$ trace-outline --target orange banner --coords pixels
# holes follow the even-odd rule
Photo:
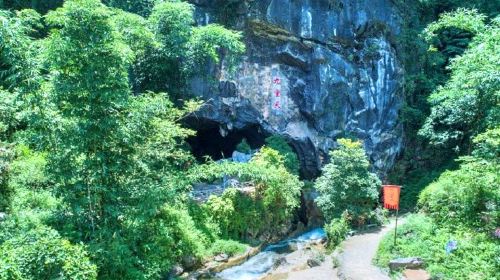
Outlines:
[[[399,210],[399,200],[400,196],[401,186],[393,185],[383,185],[383,186],[384,208],[389,209]]]

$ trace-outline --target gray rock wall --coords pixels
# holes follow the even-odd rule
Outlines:
[[[290,140],[301,160],[303,175],[310,177],[317,175],[320,168],[327,160],[328,151],[336,145],[335,140],[340,137],[353,136],[363,140],[368,155],[376,170],[382,175],[392,167],[396,156],[402,148],[402,128],[398,121],[398,115],[402,102],[402,86],[403,72],[394,47],[394,39],[400,31],[401,18],[390,0],[302,0],[220,1],[199,0],[192,3],[196,5],[196,19],[199,25],[210,23],[221,17],[231,20],[235,28],[244,32],[247,52],[235,72],[229,73],[224,64],[202,66],[210,75],[196,76],[190,83],[192,92],[208,101],[196,116],[218,122],[222,131],[241,128],[257,124],[268,133],[279,133]]]

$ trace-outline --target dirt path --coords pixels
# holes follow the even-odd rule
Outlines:
[[[394,219],[391,223],[379,229],[353,236],[346,240],[342,245],[343,250],[338,257],[339,264],[338,273],[340,279],[353,280],[390,280],[390,277],[388,276],[377,267],[372,264],[372,261],[375,256],[379,244],[384,235],[388,232],[394,229]],[[398,225],[402,224],[403,220],[398,221]]]

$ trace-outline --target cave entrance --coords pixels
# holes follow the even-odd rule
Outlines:
[[[214,160],[218,160],[231,157],[233,152],[236,150],[236,146],[245,139],[252,149],[257,149],[263,146],[265,143],[266,134],[262,132],[259,125],[252,125],[239,129],[234,129],[228,132],[226,136],[222,136],[220,132],[219,123],[211,121],[204,121],[196,120],[196,125],[188,125],[197,131],[196,135],[188,138],[187,141],[191,147],[193,155],[199,160],[204,160],[207,155]]]

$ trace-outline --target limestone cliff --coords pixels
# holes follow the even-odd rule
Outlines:
[[[209,121],[220,126],[220,132],[223,136],[231,131],[256,126],[266,134],[277,133],[286,137],[296,150],[301,161],[303,176],[314,177],[327,159],[327,152],[336,145],[335,138],[353,136],[363,140],[367,153],[375,168],[382,174],[390,168],[402,147],[402,128],[398,121],[398,114],[402,104],[402,84],[403,72],[394,45],[395,38],[400,31],[401,19],[391,0],[261,0],[249,1],[196,0],[191,2],[196,6],[197,23],[203,25],[222,18],[231,22],[233,27],[244,32],[247,52],[235,72],[229,74],[223,63],[218,66],[205,66],[209,75],[201,75],[190,82],[191,91],[208,102],[197,114],[198,129],[203,129],[203,121]]]

